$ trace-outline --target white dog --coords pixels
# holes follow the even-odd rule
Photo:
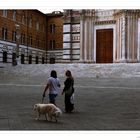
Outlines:
[[[35,104],[34,107],[34,111],[37,111],[38,112],[38,116],[37,119],[39,120],[41,114],[45,115],[46,120],[51,121],[53,120],[53,117],[57,123],[57,117],[61,115],[62,113],[62,111],[57,107],[53,104],[43,104],[37,103],[39,104]]]

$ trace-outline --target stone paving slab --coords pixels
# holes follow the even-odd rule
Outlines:
[[[107,65],[107,67],[100,65],[82,65],[83,66],[70,65],[71,70],[73,70],[75,78],[75,112],[70,114],[63,113],[59,119],[58,123],[50,122],[46,121],[43,115],[39,121],[35,120],[35,115],[33,111],[33,105],[36,103],[41,102],[43,92],[49,72],[46,76],[46,67],[50,71],[55,65],[47,65],[43,66],[39,65],[35,66],[35,67],[34,71],[30,71],[34,68],[34,66],[25,66],[25,71],[23,66],[16,67],[9,69],[4,69],[7,67],[0,68],[0,130],[140,130],[140,80],[139,76],[133,76],[134,73],[139,74],[139,70],[140,64],[135,65],[125,65],[125,67],[121,67],[124,65],[117,65],[119,66],[116,71],[115,68],[117,67],[112,65]],[[63,88],[63,84],[65,79],[64,73],[60,73],[70,66],[63,69],[61,66],[65,66],[67,65],[56,65],[56,66],[61,83],[61,88]],[[59,95],[57,99],[57,103],[60,108],[64,111],[64,96]],[[123,72],[123,77],[118,73]],[[88,73],[88,77],[84,74],[87,72]],[[110,74],[109,78],[106,74]],[[46,103],[49,100],[46,98]],[[131,68],[128,70],[124,68]],[[107,73],[109,69],[111,72]],[[85,71],[88,69],[89,67],[89,71]],[[129,73],[132,71],[133,69],[133,73]],[[100,76],[95,76],[98,74]],[[85,66],[87,66],[86,70]],[[115,73],[115,75],[111,74]],[[38,72],[36,71],[41,70]]]
[[[0,130],[140,130],[140,84],[140,78],[132,78],[131,80],[126,78],[119,78],[115,79],[109,78],[75,78],[75,112],[70,114],[63,113],[59,119],[58,123],[50,122],[46,121],[43,115],[39,121],[35,120],[35,115],[32,109],[35,103],[41,102],[41,98],[45,83],[46,78],[40,78],[36,81],[32,77],[29,82],[25,77],[19,77],[15,79],[7,80],[8,78],[7,76],[5,80],[6,84],[0,81]],[[63,96],[59,95],[57,99],[57,103],[59,107],[63,110],[64,106]],[[65,78],[61,78],[62,85]],[[46,97],[46,103],[48,100]],[[17,79],[20,78],[20,80]]]

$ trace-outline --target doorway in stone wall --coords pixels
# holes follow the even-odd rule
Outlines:
[[[100,30],[96,30],[96,63],[113,63],[113,29],[98,29]]]

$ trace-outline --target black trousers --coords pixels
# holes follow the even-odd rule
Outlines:
[[[74,105],[75,104],[71,103],[71,96],[70,95],[66,95],[65,93],[65,110],[66,112],[70,112],[74,109]]]

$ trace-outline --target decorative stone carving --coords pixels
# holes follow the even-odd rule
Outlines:
[[[95,16],[98,22],[99,21],[104,21],[115,20],[113,18],[114,10],[96,10],[95,15]]]
[[[75,32],[71,30],[73,36],[71,36],[70,41],[75,40],[80,40],[80,52],[79,57],[80,55],[79,61],[84,62],[94,61],[96,60],[95,55],[96,57],[96,31],[97,27],[102,27],[99,29],[104,29],[107,27],[109,27],[113,29],[113,62],[137,62],[137,57],[140,61],[140,50],[139,53],[140,47],[140,39],[138,39],[140,35],[139,33],[140,29],[140,25],[139,25],[138,21],[140,18],[140,10],[134,9],[136,10],[116,9],[118,10],[110,9],[101,10],[89,9],[86,9],[82,10],[68,10],[66,13],[69,19],[71,16],[71,23],[75,23],[73,22],[75,18],[79,19],[80,23],[79,27],[80,27],[76,32],[79,30],[79,34],[75,34]],[[66,49],[65,44],[67,42],[64,42],[64,49]],[[73,50],[72,54],[75,51]],[[77,17],[79,16],[80,18]],[[69,22],[70,24],[70,19]],[[77,29],[72,29],[75,30]]]

